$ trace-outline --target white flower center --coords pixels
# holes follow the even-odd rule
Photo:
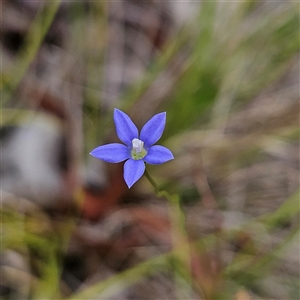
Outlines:
[[[144,147],[144,142],[136,138],[135,137],[132,141],[132,145],[131,156],[134,160],[139,160],[145,157],[147,153],[147,152]]]
[[[136,153],[141,153],[143,149],[144,143],[144,142],[136,138],[132,140],[132,150]]]

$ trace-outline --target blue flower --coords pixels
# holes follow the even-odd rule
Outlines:
[[[124,179],[129,188],[138,180],[139,180],[145,171],[145,162],[149,164],[161,164],[173,159],[175,158],[172,153],[168,148],[158,145],[154,145],[161,137],[165,127],[166,121],[166,112],[160,113],[152,117],[143,127],[139,135],[138,129],[127,114],[115,108],[114,113],[114,121],[118,138],[125,144],[113,143],[97,147],[90,154],[95,157],[104,161],[112,163],[118,163],[127,160],[124,165]]]

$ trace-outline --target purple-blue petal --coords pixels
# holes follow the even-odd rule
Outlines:
[[[151,118],[143,127],[140,134],[140,138],[144,143],[146,147],[149,147],[156,143],[161,137],[163,133],[165,127],[166,121],[166,112],[164,112],[156,115]]]
[[[116,131],[118,136],[120,140],[126,144],[126,145],[131,146],[131,143],[134,138],[138,138],[138,130],[137,128],[128,115],[121,111],[122,110],[115,109],[114,112],[114,122],[116,127]]]
[[[129,188],[138,180],[141,178],[144,173],[145,169],[145,164],[143,160],[136,160],[130,159],[126,161],[124,165],[124,178],[126,183]]]
[[[149,164],[161,164],[173,159],[174,159],[174,157],[171,151],[167,148],[159,145],[155,145],[155,146],[150,147],[147,154],[144,158],[144,161],[148,163]]]
[[[94,149],[90,154],[91,155],[97,158],[110,163],[117,163],[125,160],[129,158],[130,156],[130,151],[128,147],[122,144],[116,143],[112,143],[106,145],[100,146]]]

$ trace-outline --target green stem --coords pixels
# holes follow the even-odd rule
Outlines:
[[[144,175],[145,173],[145,175],[153,187],[154,187],[155,191],[155,192],[158,196],[160,192],[160,189],[158,185],[155,181],[150,174],[146,168]]]
[[[165,197],[169,202],[170,211],[171,231],[173,243],[175,249],[179,249],[179,245],[187,245],[184,251],[176,251],[173,256],[179,264],[175,269],[175,280],[178,286],[178,299],[185,297],[190,294],[191,290],[190,289],[192,282],[191,271],[189,266],[191,260],[189,251],[190,251],[189,247],[188,236],[185,227],[185,215],[181,208],[180,201],[180,197],[176,194],[171,194],[166,191],[161,189],[146,169],[145,171],[145,175],[155,190],[155,194],[159,197]],[[181,272],[178,270],[182,270]],[[181,291],[184,290],[185,292]]]
[[[155,194],[159,197],[164,197],[168,199],[172,204],[179,203],[179,200],[177,195],[172,195],[166,191],[161,189],[150,174],[146,168],[144,175],[145,173],[145,175],[151,184],[154,188],[155,190]]]

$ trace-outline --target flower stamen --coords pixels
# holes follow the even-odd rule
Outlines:
[[[135,137],[132,141],[132,145],[131,154],[132,159],[137,160],[143,159],[146,156],[147,152],[144,147],[144,142],[136,138]]]

